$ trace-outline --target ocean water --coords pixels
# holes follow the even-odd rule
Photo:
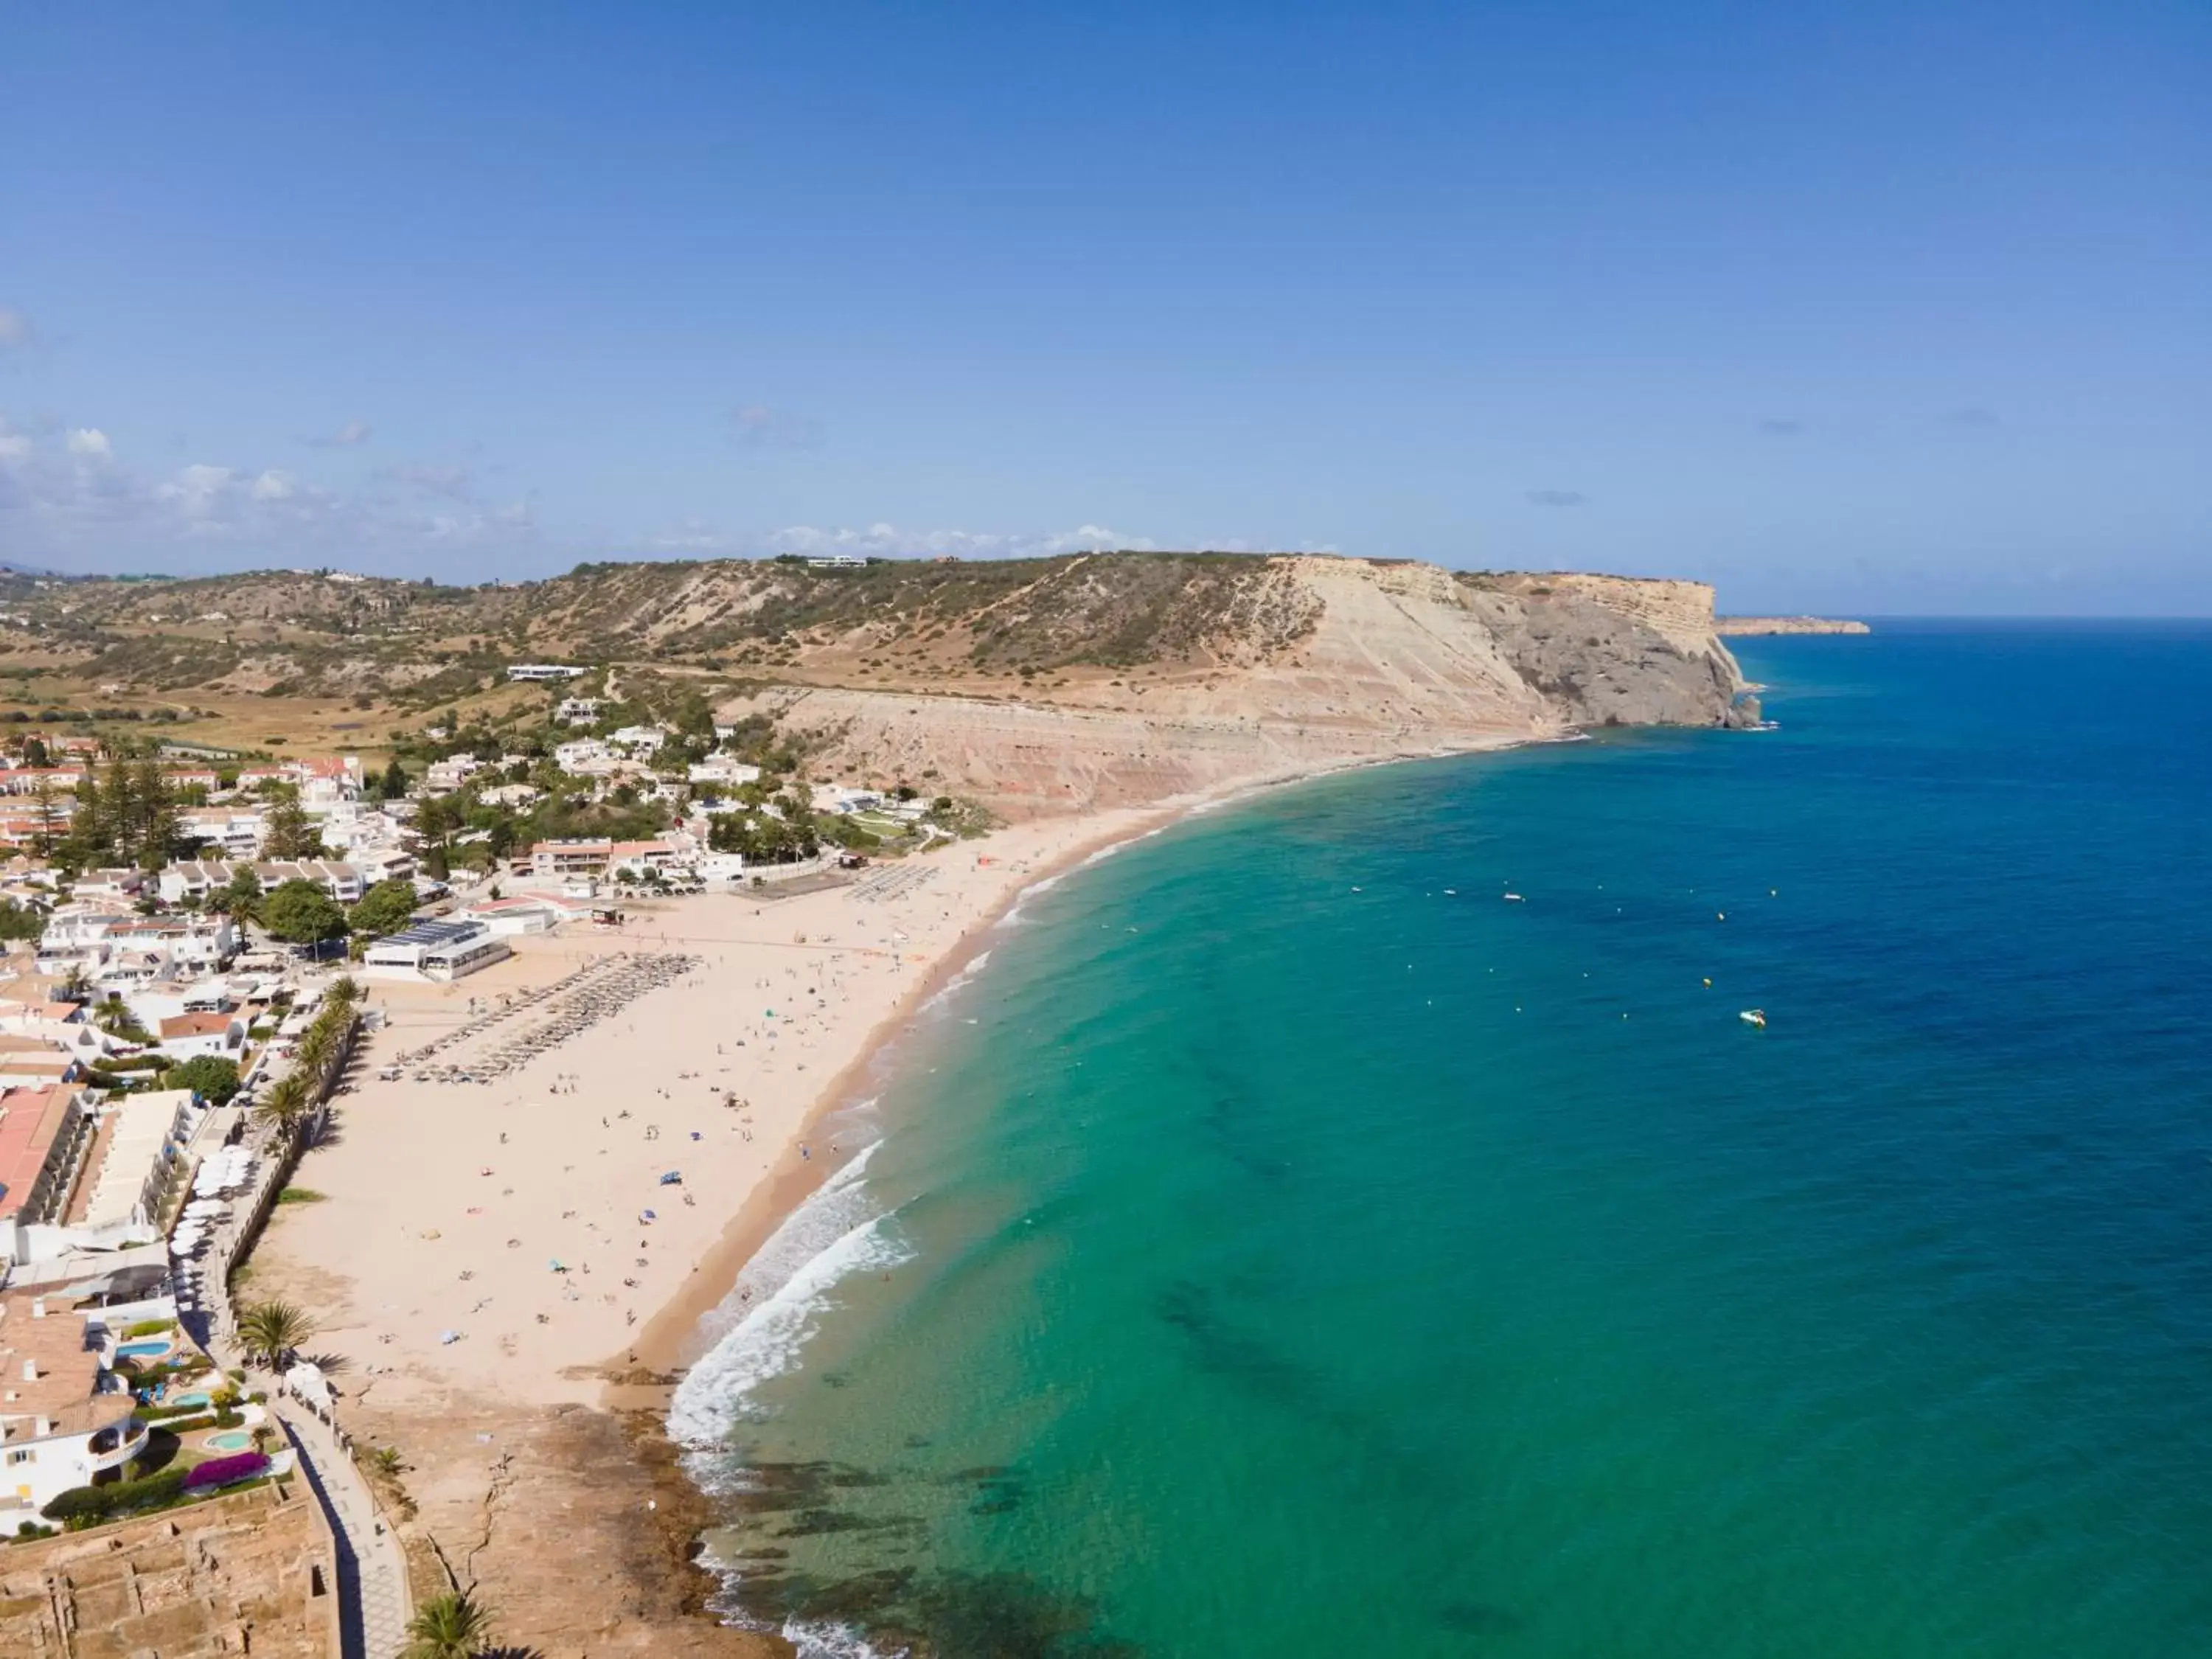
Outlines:
[[[730,1524],[709,1537],[738,1617],[790,1630],[812,1654],[1503,1656],[1516,1659],[2176,1659],[2212,1652],[2212,631],[2202,627],[1899,627],[1868,637],[1746,642],[1778,731],[1645,733],[1319,780],[1188,822],[1030,896],[976,973],[903,1046],[879,1097],[835,1126],[853,1164],[763,1252],[673,1413]]]

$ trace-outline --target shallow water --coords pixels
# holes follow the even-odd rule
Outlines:
[[[2118,628],[1893,629],[1871,637],[1746,642],[1778,732],[1644,734],[1324,780],[1189,823],[1033,896],[840,1143],[878,1145],[765,1251],[675,1413],[734,1524],[712,1540],[746,1616],[809,1633],[822,1650],[892,1650],[920,1632],[947,1655],[1516,1655],[1543,1659],[2175,1656],[2212,1650],[2212,902],[2204,884],[2212,781],[2212,632]]]

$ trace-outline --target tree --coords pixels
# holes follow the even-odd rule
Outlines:
[[[112,853],[112,832],[109,823],[106,802],[94,769],[88,767],[79,782],[68,833],[56,845],[55,861],[67,869],[81,871],[100,865]]]
[[[362,994],[359,982],[348,975],[342,975],[334,980],[326,989],[325,1000],[331,1006],[340,1009],[349,1009],[360,1000]]]
[[[402,1659],[471,1659],[490,1643],[493,1611],[476,1599],[472,1591],[461,1591],[433,1597],[420,1604],[407,1626],[408,1643],[402,1650]]]
[[[60,829],[66,819],[56,798],[51,777],[42,772],[34,783],[32,842],[33,852],[42,860],[53,856]]]
[[[295,1304],[278,1299],[251,1304],[242,1310],[238,1319],[238,1334],[249,1358],[259,1360],[274,1368],[315,1334],[315,1327],[304,1310]]]
[[[47,747],[41,738],[34,735],[27,739],[24,745],[24,764],[27,767],[43,769],[52,766],[52,760]]]
[[[259,920],[264,929],[275,938],[295,944],[313,944],[343,937],[348,930],[346,914],[316,883],[297,878],[281,883],[259,902]]]
[[[93,1023],[104,1032],[126,1042],[143,1044],[152,1042],[151,1036],[128,1005],[118,998],[111,998],[98,1006],[92,1016]]]
[[[306,1072],[296,1068],[276,1082],[256,1103],[252,1113],[257,1121],[277,1128],[288,1135],[295,1133],[314,1102]]]
[[[389,800],[404,798],[410,786],[407,774],[399,759],[395,755],[383,774],[379,785],[379,792],[383,799]]]
[[[155,870],[167,862],[179,834],[175,790],[157,760],[147,758],[134,769],[131,796],[133,815],[130,845],[125,849],[142,869]]]
[[[264,893],[258,874],[251,866],[241,864],[234,868],[226,886],[210,894],[209,902],[210,908],[249,920],[258,915]]]
[[[283,785],[265,811],[264,854],[271,860],[300,860],[322,857],[325,852],[319,831],[310,823],[300,803],[296,788]]]
[[[241,1082],[237,1062],[222,1056],[204,1054],[195,1057],[171,1068],[166,1076],[166,1087],[191,1089],[197,1095],[215,1105],[226,1104],[238,1091]]]
[[[353,933],[378,937],[404,929],[411,918],[418,900],[411,882],[406,878],[396,878],[374,884],[350,910],[348,919]]]
[[[33,940],[42,937],[47,924],[46,915],[34,908],[20,904],[11,899],[0,899],[0,940]]]
[[[336,1052],[338,1040],[338,1028],[325,1019],[318,1018],[301,1036],[295,1051],[295,1068],[304,1077],[318,1077],[325,1072]]]

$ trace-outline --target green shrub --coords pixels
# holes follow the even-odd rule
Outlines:
[[[177,1329],[177,1322],[173,1319],[156,1318],[137,1322],[127,1326],[122,1334],[124,1340],[166,1334]]]
[[[40,1512],[46,1518],[76,1529],[99,1525],[112,1518],[168,1506],[179,1499],[184,1492],[186,1470],[172,1468],[143,1480],[125,1481],[100,1486],[82,1486],[66,1490],[50,1501]]]

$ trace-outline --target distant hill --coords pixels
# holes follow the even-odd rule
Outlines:
[[[722,707],[804,728],[814,747],[850,770],[951,781],[1015,811],[1069,799],[1142,799],[1280,767],[1543,735],[1582,724],[1743,725],[1754,716],[1735,661],[1715,635],[1711,589],[1699,584],[1559,574],[1455,572],[1405,562],[1195,552],[1085,554],[1012,561],[884,561],[836,569],[781,560],[589,564],[543,581],[459,587],[326,572],[264,571],[154,582],[94,578],[59,586],[0,575],[0,677],[46,702],[62,680],[101,706],[216,707],[234,727],[379,734],[392,720],[471,701],[541,708],[546,691],[507,685],[509,665],[559,661],[605,670],[627,687],[677,676]]]

